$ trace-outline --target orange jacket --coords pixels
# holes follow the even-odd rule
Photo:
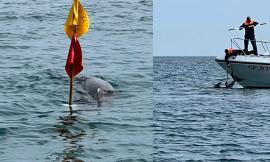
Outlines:
[[[247,22],[249,21],[245,21],[244,24],[247,26],[255,24],[254,23],[254,21],[252,19],[251,21]]]

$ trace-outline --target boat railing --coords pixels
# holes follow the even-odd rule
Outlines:
[[[266,41],[257,41],[257,40],[254,42],[261,44],[261,46],[266,54],[267,52],[269,56],[270,53],[269,48],[268,49],[268,44],[270,44],[270,42]],[[243,41],[246,39],[240,38],[232,38],[231,41],[231,49],[233,45],[233,44],[246,55],[247,55],[246,53],[240,46],[237,42],[237,40],[241,40]],[[251,40],[249,41],[253,41],[255,40]]]

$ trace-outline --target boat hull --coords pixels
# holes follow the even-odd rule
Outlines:
[[[232,77],[237,78],[237,82],[242,86],[248,88],[270,88],[270,57],[262,56],[250,56],[247,55],[243,56],[235,56],[228,59],[229,64],[228,69],[224,57],[217,57],[215,60],[223,69],[229,73]]]

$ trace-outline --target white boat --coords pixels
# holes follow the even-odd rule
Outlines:
[[[239,39],[243,41],[243,39],[239,38],[234,38],[230,41],[238,48],[238,51],[243,51],[238,54],[229,56],[226,61],[225,56],[225,55],[216,57],[215,61],[228,73],[230,74],[232,78],[236,81],[242,86],[246,88],[270,88],[270,53],[267,44],[269,44],[269,42],[261,41],[256,41],[258,46],[260,43],[264,50],[264,54],[260,54],[256,55],[252,54],[246,54],[239,46],[236,42],[236,40],[240,40]]]

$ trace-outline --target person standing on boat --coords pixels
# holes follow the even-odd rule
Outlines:
[[[252,20],[251,19],[250,17],[247,17],[246,21],[239,27],[239,30],[245,29],[244,44],[244,50],[247,54],[248,50],[248,48],[249,40],[250,40],[253,47],[254,54],[257,55],[258,53],[257,54],[257,49],[255,35],[254,26],[258,25],[259,23]]]

